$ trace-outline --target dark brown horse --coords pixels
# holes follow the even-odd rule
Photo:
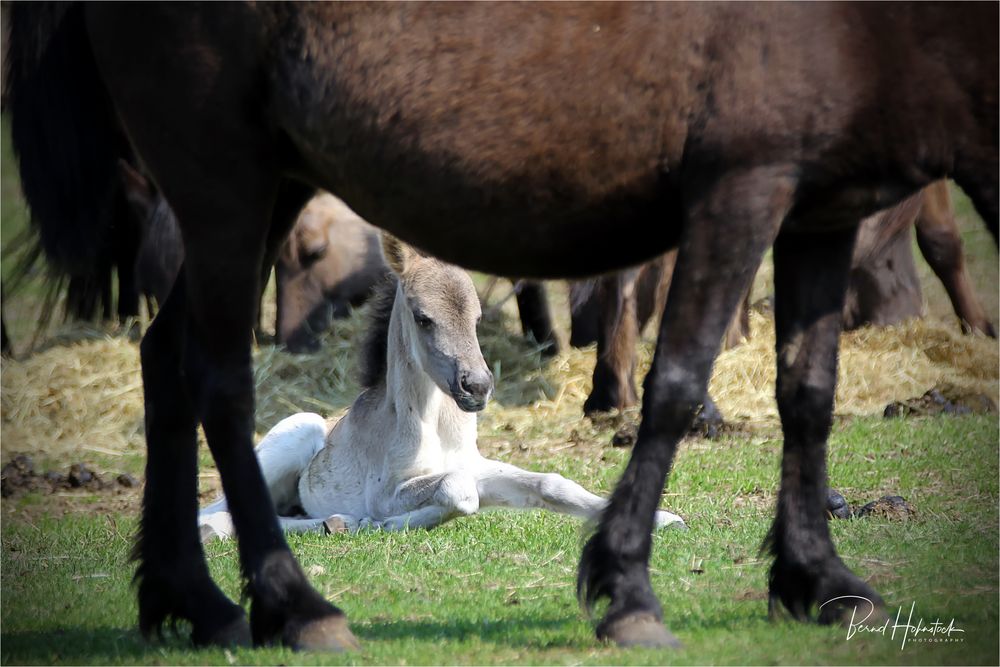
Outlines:
[[[914,228],[922,254],[947,291],[963,331],[996,337],[995,329],[977,297],[965,264],[962,243],[946,182],[938,181],[893,207],[862,221],[855,246],[843,311],[843,328],[848,331],[867,324],[887,326],[921,315],[923,307],[921,287],[914,262],[910,229]],[[580,346],[597,342],[597,355],[591,391],[583,406],[585,414],[629,407],[639,402],[634,380],[638,337],[654,313],[662,312],[676,258],[676,249],[655,260],[634,268],[571,286],[573,340]],[[726,333],[723,346],[730,349],[749,335],[749,296],[747,292]],[[710,425],[722,418],[708,395],[699,420]],[[593,331],[589,340],[584,332]]]
[[[129,4],[13,5],[7,98],[25,193],[58,258],[62,240],[84,237],[94,184],[115,171],[114,135],[119,121],[179,218],[186,252],[183,274],[142,343],[148,461],[141,534],[137,543],[140,627],[149,633],[171,617],[189,620],[195,643],[279,640],[296,647],[340,649],[355,645],[344,615],[313,590],[286,544],[254,458],[250,339],[262,276],[314,186],[335,192],[365,219],[446,260],[495,274],[535,277],[577,277],[636,265],[677,246],[680,250],[652,367],[645,381],[643,419],[632,457],[582,555],[578,583],[582,601],[610,600],[596,634],[622,644],[673,645],[648,576],[653,516],[677,447],[703,397],[723,333],[765,250],[774,244],[778,403],[785,439],[777,513],[769,534],[771,611],[830,621],[852,612],[845,595],[882,599],[839,560],[827,528],[825,451],[836,379],[838,333],[856,229],[861,219],[950,174],[970,196],[995,237],[998,229],[998,9],[996,4],[450,4]],[[198,538],[196,519],[196,427],[202,423],[234,520],[251,609],[250,620],[211,581]]]

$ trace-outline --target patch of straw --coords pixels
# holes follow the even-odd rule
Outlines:
[[[997,341],[986,337],[962,335],[956,328],[934,320],[911,320],[894,327],[868,327],[842,334],[840,343],[839,376],[835,406],[835,414],[854,416],[880,414],[888,403],[919,396],[937,385],[947,383],[997,399],[999,358]],[[773,320],[752,312],[751,319],[752,335],[749,342],[719,355],[709,390],[727,418],[754,421],[777,420],[777,409],[774,399],[775,360]]]
[[[53,346],[24,360],[2,360],[2,427],[0,437],[4,462],[15,452],[32,452],[47,458],[67,461],[86,457],[85,452],[143,451],[143,410],[138,345],[123,336],[89,335],[85,338]],[[836,413],[843,415],[880,414],[888,402],[917,397],[942,382],[998,399],[998,341],[962,335],[955,326],[925,319],[887,328],[868,328],[842,335]],[[597,427],[582,419],[582,404],[590,390],[595,348],[565,349],[553,359],[543,360],[538,346],[521,338],[517,321],[506,312],[482,323],[479,340],[497,379],[496,396],[481,418],[480,435],[500,444],[516,442],[526,447],[561,445],[594,434]],[[362,312],[346,320],[337,320],[318,354],[297,356],[271,346],[263,346],[254,351],[258,434],[262,434],[282,418],[299,411],[312,411],[331,418],[343,413],[359,392],[355,369],[366,318]],[[778,418],[774,398],[774,322],[758,313],[751,314],[752,339],[718,358],[709,390],[728,420],[772,423]],[[654,343],[647,337],[640,346],[637,382],[649,367]]]

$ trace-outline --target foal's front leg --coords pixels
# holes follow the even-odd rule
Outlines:
[[[864,598],[877,608],[882,608],[882,600],[870,587],[848,570],[837,555],[829,533],[825,509],[827,496],[826,443],[830,431],[837,374],[837,352],[843,304],[854,241],[854,229],[835,233],[810,235],[782,234],[774,245],[775,318],[777,355],[777,399],[784,435],[781,481],[776,517],[766,541],[775,560],[770,572],[769,612],[778,616],[782,605],[798,620],[808,620],[815,604],[818,608],[820,622],[833,622],[849,616],[856,606],[866,611],[871,607],[858,598]]]
[[[790,206],[795,181],[781,167],[761,167],[727,174],[714,182],[693,178],[690,193],[676,268],[661,325],[652,367],[646,378],[642,421],[631,459],[602,516],[599,528],[587,543],[581,559],[578,583],[579,596],[589,606],[601,597],[611,602],[596,630],[599,637],[624,645],[676,646],[678,642],[661,623],[662,610],[650,584],[648,568],[655,511],[679,440],[684,436],[705,396],[712,365],[736,306]]]
[[[474,514],[479,508],[479,498],[474,475],[464,471],[449,472],[424,475],[407,480],[398,486],[383,510],[389,514],[384,519],[363,519],[360,527],[371,527],[394,531],[415,528],[431,528],[457,516]]]
[[[588,491],[575,482],[558,474],[530,472],[509,464],[484,458],[476,469],[476,479],[478,487],[480,507],[504,507],[521,509],[538,508],[574,516],[587,520],[596,520],[607,505],[607,500]],[[678,515],[658,509],[655,516],[655,524],[657,528],[670,526],[685,527],[684,521]]]

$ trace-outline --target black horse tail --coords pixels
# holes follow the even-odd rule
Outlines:
[[[3,104],[10,117],[12,145],[18,161],[22,189],[31,213],[31,221],[51,268],[66,275],[85,275],[99,264],[108,239],[117,184],[116,173],[117,158],[128,151],[109,96],[99,74],[85,27],[83,3],[39,3],[17,2],[4,7],[9,13]]]

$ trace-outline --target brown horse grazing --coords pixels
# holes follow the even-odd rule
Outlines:
[[[621,269],[680,247],[652,367],[645,381],[643,419],[632,457],[581,557],[578,586],[582,601],[610,600],[596,634],[621,644],[674,645],[647,575],[654,515],[677,445],[703,398],[723,333],[765,250],[774,244],[778,403],[785,439],[776,517],[770,531],[770,611],[829,623],[851,612],[848,595],[883,601],[838,558],[827,527],[825,453],[835,385],[841,313],[858,221],[950,174],[970,196],[995,237],[998,232],[998,79],[997,4],[800,3],[424,4],[288,3],[14,5],[12,11],[7,99],[24,188],[38,223],[48,229],[58,258],[60,229],[80,240],[97,190],[86,186],[115,170],[113,136],[119,121],[179,218],[187,254],[182,275],[142,343],[148,461],[141,532],[136,547],[140,626],[148,633],[172,617],[190,621],[196,643],[282,641],[294,647],[340,649],[355,645],[344,615],[313,590],[286,544],[254,456],[251,336],[262,275],[315,186],[337,193],[366,220],[447,261],[501,275],[569,278]],[[199,421],[220,472],[236,530],[251,619],[211,581],[198,538],[196,476]]]
[[[620,410],[637,404],[639,400],[634,380],[637,360],[636,349],[640,335],[654,315],[663,311],[677,256],[677,250],[671,250],[660,257],[639,266],[587,281],[573,283],[570,288],[571,298],[571,344],[580,347],[597,342],[597,356],[592,379],[592,387],[583,407],[584,414],[589,415],[614,409]],[[726,330],[724,341],[725,350],[731,348],[749,336],[749,289]],[[710,395],[707,394],[695,420],[695,428],[711,427],[722,423],[722,417]]]
[[[960,234],[953,213],[946,181],[938,181],[893,207],[862,220],[856,241],[843,311],[843,329],[852,330],[867,324],[886,326],[922,315],[922,295],[913,256],[910,229],[916,228],[918,244],[926,261],[946,288],[963,331],[996,337],[996,331],[974,291],[965,265]],[[597,341],[597,355],[591,391],[583,406],[585,414],[629,407],[639,402],[634,380],[636,364],[635,346],[652,313],[662,312],[676,258],[675,249],[637,268],[573,285],[573,339],[582,345]],[[749,336],[749,293],[746,293],[725,334],[724,347],[730,349]],[[708,395],[700,419],[709,425],[722,419]],[[582,331],[594,330],[594,337],[589,341],[575,330],[579,326]]]
[[[944,286],[963,332],[970,333],[976,332],[996,338],[996,330],[976,294],[966,267],[962,243],[946,181],[938,181],[891,209],[865,219],[861,225],[853,257],[851,273],[843,314],[845,329],[850,330],[866,324],[889,325],[921,315],[923,305],[920,285],[914,264],[910,228],[915,228],[918,246],[924,259]]]
[[[276,317],[275,328],[277,340],[293,352],[311,352],[320,349],[319,335],[330,327],[333,319],[349,316],[352,307],[360,306],[370,296],[375,285],[387,276],[388,270],[381,253],[378,230],[363,220],[339,199],[328,193],[320,193],[313,197],[300,213],[289,237],[283,245],[275,267],[276,297]]]

